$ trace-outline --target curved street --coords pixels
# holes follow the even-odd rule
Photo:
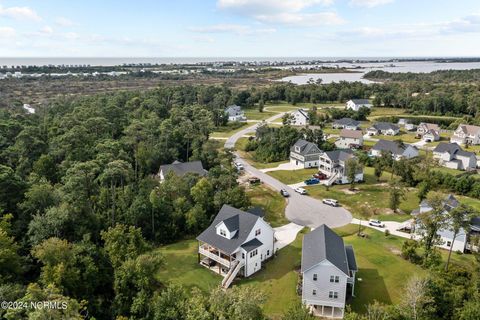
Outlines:
[[[236,161],[243,164],[246,172],[261,179],[261,181],[275,190],[279,191],[284,188],[291,194],[287,201],[286,211],[285,213],[288,220],[299,225],[315,228],[323,224],[325,224],[332,228],[339,227],[349,224],[352,220],[352,216],[349,211],[341,207],[333,207],[325,205],[319,200],[313,198],[307,195],[300,195],[287,185],[281,182],[252,166],[235,152],[237,158]],[[236,133],[229,137],[225,143],[225,148],[234,148],[237,140],[246,134],[254,132],[261,123],[257,123]],[[272,122],[282,117],[286,113],[284,112],[271,117],[265,120],[267,123]]]

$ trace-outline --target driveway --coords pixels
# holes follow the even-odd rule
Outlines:
[[[290,221],[298,225],[314,228],[324,224],[332,228],[339,227],[349,224],[352,219],[351,213],[347,210],[341,207],[331,207],[324,204],[321,201],[308,196],[295,193],[292,188],[277,180],[265,173],[253,167],[236,153],[236,161],[243,164],[246,172],[261,179],[263,183],[278,191],[285,188],[290,194],[286,208],[286,218]],[[225,148],[233,148],[237,140],[244,135],[255,131],[259,124],[257,124],[240,131],[231,136],[225,143]],[[286,113],[281,113],[266,120],[267,123],[282,117]]]
[[[277,166],[278,167],[262,169],[259,171],[266,172],[277,171],[281,170],[286,171],[290,171],[299,170],[299,168],[290,162],[286,163],[284,163]]]
[[[294,223],[290,223],[280,227],[274,228],[275,232],[275,236],[277,240],[276,244],[276,248],[279,250],[283,248],[291,243],[295,240],[297,235],[304,227],[300,225],[298,225]]]
[[[412,224],[413,220],[411,219],[404,222],[388,221],[381,221],[385,224],[385,228],[381,228],[369,225],[369,222],[367,221],[354,218],[351,223],[353,224],[357,224],[358,225],[361,221],[361,225],[364,226],[383,232],[385,232],[385,230],[389,230],[390,234],[404,238],[410,239],[414,239],[418,240],[420,238],[419,237],[413,234],[405,232],[399,231],[399,229],[400,229],[407,224]]]

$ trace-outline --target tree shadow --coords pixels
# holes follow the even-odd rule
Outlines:
[[[392,300],[388,291],[383,277],[380,276],[377,269],[365,269],[361,268],[357,274],[354,291],[355,296],[353,297],[350,295],[347,299],[347,303],[351,305],[353,311],[362,313],[366,311],[368,304],[374,303],[374,300],[386,304],[392,304]]]

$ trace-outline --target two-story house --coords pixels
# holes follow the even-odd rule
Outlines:
[[[371,102],[367,99],[353,99],[346,102],[346,109],[350,109],[354,111],[359,111],[361,107],[370,108],[368,109],[372,108],[372,106]]]
[[[440,132],[440,128],[437,124],[427,123],[420,123],[417,127],[416,133],[417,137],[422,138],[423,138],[424,134],[426,134],[429,130],[433,130],[437,132],[438,135]]]
[[[290,149],[290,163],[295,167],[300,169],[318,167],[319,157],[322,152],[316,144],[307,141],[300,138]]]
[[[450,142],[455,143],[457,143],[461,145],[476,145],[480,144],[480,128],[479,126],[460,124],[453,134],[450,140]]]
[[[352,150],[346,149],[344,150],[336,150],[332,151],[324,152],[320,155],[319,162],[319,171],[325,174],[328,179],[322,182],[327,185],[338,184],[343,184],[350,183],[348,176],[347,166],[347,162],[351,159],[357,159]],[[359,171],[355,173],[355,181],[363,181],[363,167]]]
[[[440,136],[439,132],[433,129],[429,129],[426,133],[423,134],[422,139],[423,141],[428,142],[432,142],[440,140]]]
[[[476,169],[477,163],[477,159],[474,153],[465,151],[456,143],[444,143],[442,142],[437,145],[433,151],[433,157],[438,160],[439,164],[445,167],[458,170],[466,170],[468,171]]]
[[[354,251],[352,246],[344,244],[343,239],[339,236],[326,225],[322,225],[303,237],[301,268],[302,280],[302,302],[317,316],[332,318],[343,318],[347,295],[354,295],[355,275],[358,270]]]
[[[336,147],[340,149],[354,148],[357,149],[362,147],[363,145],[363,132],[360,130],[354,130],[342,129],[339,135],[339,137],[335,143]]]
[[[187,173],[196,174],[200,176],[206,176],[209,172],[203,168],[201,161],[193,161],[184,163],[179,161],[175,161],[171,164],[161,165],[157,176],[161,183],[163,182],[168,174],[172,172],[176,175],[182,177]]]
[[[400,130],[399,126],[396,125],[391,123],[385,122],[377,122],[371,127],[367,129],[367,133],[369,136],[380,135],[388,135],[392,136],[397,135],[399,134]]]
[[[409,144],[406,144],[399,141],[379,140],[372,148],[370,151],[370,155],[374,157],[379,157],[386,153],[391,154],[394,160],[399,160],[403,158],[410,159],[418,156],[419,152],[417,148]]]
[[[340,129],[357,130],[360,128],[360,122],[352,119],[350,118],[340,118],[342,119],[337,119],[333,121],[332,126],[332,128],[336,129]]]
[[[274,255],[275,251],[275,232],[273,228],[258,215],[240,210],[224,204],[221,209],[209,227],[196,238],[199,242],[198,255],[198,260],[200,264],[224,276],[221,287],[228,288],[238,274],[247,277],[260,270],[263,263]]]
[[[302,109],[298,109],[297,111],[291,113],[291,124],[295,126],[304,126],[308,124],[309,124],[309,117],[308,112]]]
[[[247,120],[244,113],[241,108],[240,106],[236,105],[230,105],[232,106],[228,106],[225,110],[225,114],[226,113],[228,117],[228,121],[236,122],[241,121],[245,121]]]

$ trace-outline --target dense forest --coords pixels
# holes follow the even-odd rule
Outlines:
[[[480,69],[472,69],[470,70],[440,70],[427,73],[414,73],[410,72],[400,73],[402,72],[395,73],[379,70],[371,71],[365,74],[364,78],[374,80],[404,81],[427,81],[433,83],[440,83],[442,82],[446,83],[457,82],[461,83],[470,82],[476,82],[480,81]]]

